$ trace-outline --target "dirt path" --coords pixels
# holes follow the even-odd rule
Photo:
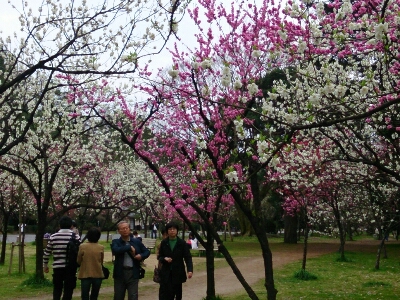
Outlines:
[[[244,289],[228,265],[215,270],[216,286],[216,294],[221,296],[235,293]],[[262,257],[240,257],[236,263],[249,285],[252,285],[264,277],[263,270],[263,262]],[[206,271],[201,271],[194,274],[192,279],[188,280],[183,286],[183,299],[194,300],[200,300],[204,298],[206,294]],[[292,262],[302,260],[303,244],[291,245],[283,251],[273,251],[273,264],[274,270]],[[332,253],[338,250],[338,243],[334,241],[323,243],[310,243],[308,249],[308,253],[307,257],[310,258],[329,253]],[[139,289],[140,300],[153,300],[158,299],[158,289],[159,285],[151,281],[140,282]],[[376,252],[378,247],[379,241],[364,241],[360,242],[347,242],[345,247],[346,251],[355,251]],[[105,287],[100,289],[101,299],[112,299],[113,291],[113,287]],[[156,263],[156,259],[155,255],[151,255],[146,261],[146,271],[151,273]],[[50,300],[53,298],[49,295],[39,297],[25,298],[19,300]],[[193,257],[194,263],[205,260],[205,258]],[[80,290],[74,290],[74,297],[80,297]],[[226,260],[223,258],[217,258],[216,260]]]

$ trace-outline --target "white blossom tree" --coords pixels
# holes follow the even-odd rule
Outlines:
[[[119,79],[133,80],[138,67],[144,58],[160,52],[164,47],[171,35],[175,34],[179,22],[184,13],[187,4],[186,1],[130,1],[121,0],[111,2],[107,1],[77,0],[67,2],[47,0],[42,2],[22,0],[9,2],[17,14],[20,25],[19,30],[14,33],[5,32],[5,27],[0,34],[0,128],[0,155],[6,153],[17,144],[22,142],[34,119],[35,114],[46,94],[62,85],[54,79],[61,74],[76,74],[75,81],[70,85],[80,85],[106,77],[113,77]],[[128,94],[130,88],[125,86]]]

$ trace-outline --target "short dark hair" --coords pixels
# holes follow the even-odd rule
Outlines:
[[[93,227],[89,229],[86,235],[86,239],[87,238],[89,242],[93,243],[97,243],[100,238],[101,234],[100,230],[96,227]]]
[[[66,216],[62,216],[59,221],[60,230],[61,229],[70,229],[72,225],[72,219],[70,217]]]
[[[166,231],[167,231],[171,228],[173,227],[177,229],[177,231],[179,231],[179,227],[177,223],[173,222],[168,222],[170,223],[167,223],[165,227]]]

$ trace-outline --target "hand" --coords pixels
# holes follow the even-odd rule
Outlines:
[[[141,255],[139,254],[138,254],[134,256],[135,259],[141,261],[142,259]]]
[[[135,249],[132,245],[131,247],[131,250],[132,256],[135,256]]]
[[[164,260],[169,263],[173,262],[172,261],[172,258],[170,257],[165,257]]]
[[[48,273],[49,271],[49,267],[47,266],[43,266],[43,269],[44,273]]]
[[[189,279],[191,279],[193,274],[192,272],[188,272],[187,274]]]

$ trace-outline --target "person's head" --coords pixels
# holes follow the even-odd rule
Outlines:
[[[73,220],[72,221],[72,226],[76,228],[77,227],[77,223]]]
[[[162,239],[164,239],[168,237],[168,234],[166,229],[165,228],[161,230]]]
[[[138,236],[138,232],[135,230],[132,232],[133,236]]]
[[[93,227],[88,230],[86,237],[87,238],[89,242],[93,243],[97,243],[100,238],[101,234],[100,230],[96,227]]]
[[[66,216],[62,216],[59,221],[59,225],[60,229],[71,229],[72,225],[72,219],[70,217]]]
[[[194,235],[191,231],[189,234],[189,239],[194,239]]]
[[[129,224],[125,221],[122,221],[117,224],[118,232],[124,240],[125,237],[125,239],[130,237],[130,231]]]
[[[171,222],[166,225],[166,230],[169,238],[176,238],[179,228],[179,227],[175,222]]]

